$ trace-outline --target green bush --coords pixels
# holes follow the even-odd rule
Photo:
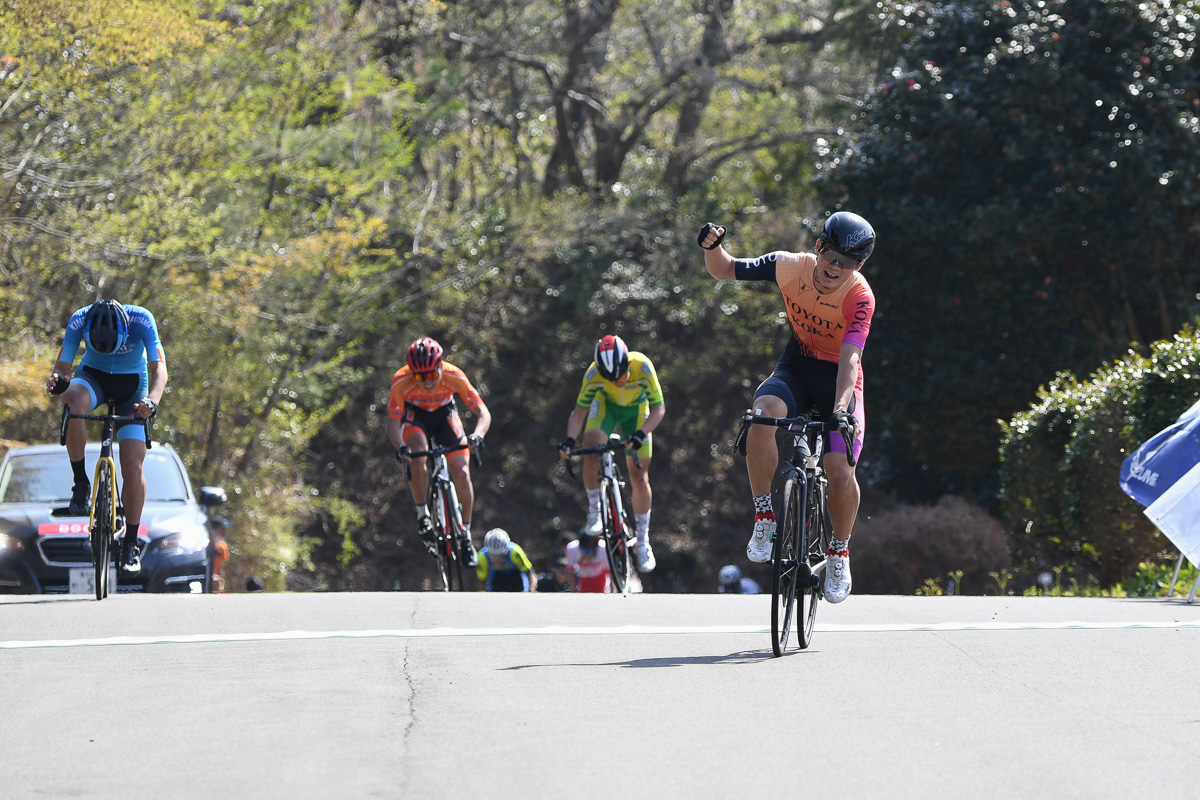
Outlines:
[[[1084,581],[1110,587],[1130,579],[1142,562],[1168,559],[1174,549],[1142,513],[1142,507],[1124,494],[1118,483],[1120,466],[1130,451],[1170,424],[1200,396],[1200,336],[1188,327],[1172,339],[1154,343],[1146,357],[1131,349],[1126,357],[1103,367],[1082,383],[1068,373],[1060,373],[1049,387],[1040,388],[1036,403],[1007,422],[1002,421],[1000,501],[1008,536],[1010,555],[1020,583],[1027,586],[1038,572],[1063,565]]]

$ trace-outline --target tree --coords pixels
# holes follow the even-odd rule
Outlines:
[[[863,99],[861,133],[831,147],[823,166],[825,192],[875,222],[880,242],[868,270],[880,304],[865,369],[882,390],[872,395],[887,458],[877,468],[911,497],[969,488],[990,497],[996,477],[996,418],[1007,418],[1058,370],[1092,367],[1136,341],[1171,334],[1196,313],[1194,281],[1185,267],[1196,257],[1200,192],[1195,48],[1196,9],[1188,5],[1123,2],[997,2],[979,4],[945,3],[887,4],[879,14],[888,47],[900,54],[888,79]]]

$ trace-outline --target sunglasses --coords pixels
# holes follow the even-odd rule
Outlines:
[[[843,254],[837,253],[826,245],[822,244],[819,248],[820,255],[830,264],[838,268],[853,269],[857,268],[859,261],[851,259]]]
[[[417,380],[424,381],[437,380],[441,375],[441,370],[440,369],[432,371],[420,372],[414,373]]]

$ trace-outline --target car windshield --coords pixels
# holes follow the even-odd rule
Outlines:
[[[70,464],[65,452],[59,453],[46,453],[25,455],[15,454],[7,461],[0,479],[0,503],[44,503],[69,502],[73,480]],[[150,502],[185,502],[187,495],[186,485],[178,464],[169,454],[148,452],[143,467],[147,485],[146,500]],[[85,454],[86,467],[89,477],[93,476],[98,453],[90,451]],[[120,462],[115,458],[119,480],[120,476]]]

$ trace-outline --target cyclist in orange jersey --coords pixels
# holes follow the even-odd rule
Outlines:
[[[407,461],[407,453],[428,450],[431,440],[442,446],[469,445],[471,451],[481,446],[491,423],[491,413],[462,370],[443,360],[443,349],[434,339],[424,337],[414,341],[407,351],[407,364],[394,374],[390,392],[388,435],[399,456]],[[470,533],[474,495],[470,474],[468,450],[460,450],[446,455],[447,466],[462,506],[462,517],[465,536],[463,559],[466,565],[476,567],[477,557]],[[419,536],[432,538],[432,522],[425,501],[428,494],[429,478],[426,460],[420,458],[410,462],[411,474],[410,487],[416,508]],[[478,419],[470,437],[464,437],[463,425],[454,400],[456,394]]]
[[[873,291],[859,270],[874,250],[876,232],[862,216],[842,211],[828,217],[811,253],[772,252],[754,259],[736,259],[721,246],[726,228],[709,223],[702,228],[697,242],[704,248],[707,272],[719,280],[771,281],[779,287],[793,335],[773,374],[762,383],[754,395],[754,414],[773,417],[796,416],[816,407],[821,418],[851,427],[855,460],[861,451],[865,426],[861,361],[875,306]],[[841,435],[827,436],[823,465],[829,478],[829,514],[834,530],[829,549],[823,594],[829,602],[842,602],[851,592],[848,545],[859,504],[860,490]],[[755,523],[747,549],[748,560],[765,563],[771,558],[776,525],[770,490],[779,459],[774,427],[751,426],[747,440],[747,466],[755,507]]]

